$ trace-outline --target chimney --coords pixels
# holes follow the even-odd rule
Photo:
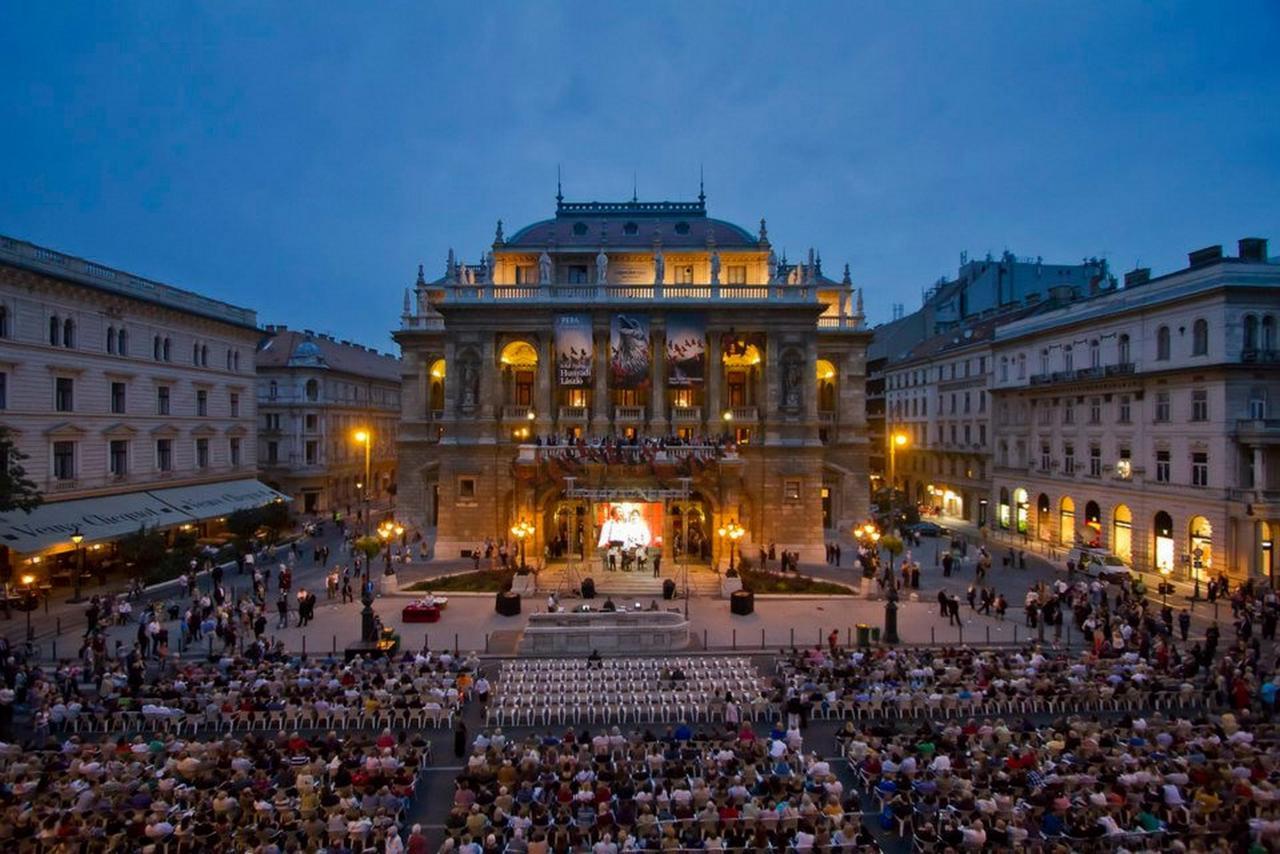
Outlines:
[[[1151,270],[1148,266],[1147,268],[1137,268],[1124,274],[1124,286],[1126,289],[1143,285],[1149,282]]]
[[[1211,264],[1222,259],[1223,255],[1221,245],[1213,245],[1188,253],[1189,268],[1194,268]]]
[[[1268,239],[1251,237],[1238,240],[1238,255],[1240,260],[1263,263],[1267,262]]]

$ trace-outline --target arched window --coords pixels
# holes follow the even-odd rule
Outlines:
[[[1258,346],[1258,317],[1252,314],[1247,314],[1243,319],[1243,348],[1246,350],[1255,350]]]
[[[305,385],[305,396],[308,401],[316,401],[318,398],[318,394],[319,386],[318,381],[314,379],[309,379]]]
[[[128,336],[127,331],[122,327],[118,332],[117,353],[122,356],[128,355]]]
[[[1197,319],[1193,325],[1193,337],[1192,356],[1202,356],[1208,354],[1208,348],[1209,330],[1207,321],[1204,319]]]
[[[163,355],[163,360],[167,362],[171,360],[171,340],[168,336],[163,339],[162,351]]]
[[[1127,334],[1121,334],[1118,339],[1118,362],[1121,364],[1127,364],[1131,362],[1131,353],[1130,336]]]
[[[115,329],[113,326],[109,326],[107,331],[106,340],[106,349],[109,354],[114,354],[116,342]]]
[[[61,327],[61,323],[57,315],[53,315],[50,319],[49,326],[49,342],[51,346],[58,346]]]
[[[1168,326],[1162,326],[1158,328],[1156,336],[1156,359],[1160,361],[1170,360],[1170,331]]]
[[[68,317],[63,323],[63,346],[69,348],[75,347],[75,338],[76,330],[75,321]]]
[[[159,335],[153,337],[153,358],[157,361],[161,360],[162,356],[162,343]]]

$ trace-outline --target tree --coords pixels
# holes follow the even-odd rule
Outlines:
[[[378,537],[372,536],[365,536],[356,540],[353,546],[355,550],[362,553],[370,561],[378,555],[383,549],[383,543]]]
[[[21,463],[28,458],[15,446],[8,428],[0,426],[0,514],[18,510],[29,513],[43,502],[43,497],[35,483],[26,476],[25,470]]]
[[[892,535],[888,535],[881,538],[879,542],[880,547],[889,553],[890,557],[889,571],[892,574],[894,567],[894,560],[897,555],[902,553],[904,547],[904,543],[899,537]]]
[[[274,542],[278,540],[281,532],[290,526],[292,522],[288,506],[284,501],[278,500],[265,505],[258,510],[260,525],[268,529],[270,541]]]
[[[226,529],[242,542],[251,539],[256,533],[261,524],[260,514],[258,508],[248,508],[234,511],[228,515],[226,522]]]
[[[119,555],[126,564],[132,567],[132,571],[135,576],[142,577],[155,568],[164,558],[166,551],[165,538],[161,533],[153,528],[149,529],[144,526],[121,539],[118,544]]]

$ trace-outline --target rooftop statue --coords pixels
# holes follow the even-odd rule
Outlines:
[[[551,284],[552,276],[552,262],[548,253],[544,250],[540,255],[538,260],[539,284],[547,285]]]
[[[711,280],[711,284],[720,284],[720,279],[721,264],[718,250],[713,249],[710,260]]]
[[[662,284],[665,279],[665,259],[659,243],[655,248],[654,261],[654,280],[655,284]]]
[[[775,252],[771,248],[768,258],[768,269],[769,273],[768,284],[778,284],[779,261]]]
[[[596,280],[597,284],[607,284],[608,280],[608,257],[602,246],[596,258]]]

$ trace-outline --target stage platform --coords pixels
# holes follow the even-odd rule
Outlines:
[[[684,569],[678,564],[670,568],[664,560],[661,577],[654,578],[651,570],[640,572],[608,571],[601,569],[598,561],[593,564],[571,563],[564,561],[553,560],[538,575],[537,582],[538,592],[544,595],[552,591],[575,590],[583,577],[593,578],[598,597],[609,595],[616,598],[661,599],[664,580],[668,578],[675,582],[678,595],[682,595],[684,588]],[[706,564],[689,564],[688,581],[690,597],[718,597],[720,593],[720,577]]]

